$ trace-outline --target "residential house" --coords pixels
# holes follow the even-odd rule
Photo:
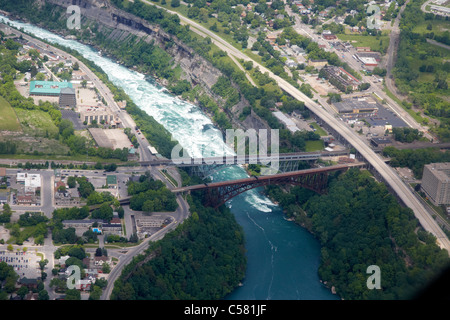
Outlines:
[[[322,37],[326,40],[333,40],[337,39],[337,36],[333,34],[330,30],[324,30],[322,33]]]
[[[298,63],[294,61],[291,59],[287,59],[285,63],[285,65],[289,68],[296,68],[298,64]]]

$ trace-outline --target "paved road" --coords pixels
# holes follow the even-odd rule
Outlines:
[[[27,211],[34,212],[39,211],[44,213],[48,218],[52,218],[52,213],[54,209],[53,203],[54,199],[53,189],[54,179],[53,170],[34,170],[26,171],[22,169],[7,169],[7,175],[14,175],[18,172],[26,172],[41,175],[41,206],[14,205],[12,203],[10,206],[13,211]]]
[[[367,76],[363,74],[362,77],[362,82],[366,82],[371,85],[367,92],[373,92],[381,99],[387,101],[386,106],[390,108],[393,112],[409,126],[423,132],[424,137],[437,142],[436,138],[428,132],[429,127],[425,127],[418,123],[402,106],[398,105],[396,101],[389,97],[383,90],[383,84],[377,81],[371,76]],[[361,70],[361,64],[351,56],[355,53],[351,52],[341,52],[331,46],[329,42],[321,38],[309,25],[303,24],[298,15],[294,13],[287,7],[288,14],[295,16],[295,24],[293,27],[298,33],[308,37],[317,43],[325,45],[327,49],[335,53],[354,70]],[[390,34],[390,43],[386,57],[387,70],[391,70],[395,62],[395,53],[398,45],[399,29],[399,18],[398,16]],[[390,91],[396,94],[397,92],[394,82],[389,76],[389,73],[385,81],[387,86]],[[316,96],[322,106],[327,107],[326,99],[319,97]]]
[[[450,254],[450,241],[436,222],[429,214],[425,208],[406,185],[392,169],[366,144],[361,139],[356,133],[346,126],[343,126],[341,122],[319,105],[283,79],[274,74],[269,70],[240,51],[214,33],[195,22],[173,11],[167,10],[171,13],[179,16],[181,23],[190,25],[191,30],[203,36],[207,36],[211,38],[214,44],[229,54],[245,61],[252,61],[254,66],[259,68],[262,73],[268,72],[269,76],[277,81],[278,85],[285,91],[298,100],[304,101],[306,106],[351,144],[369,163],[380,175],[406,205],[413,210],[416,217],[424,228],[426,230],[435,235],[440,246],[446,249]],[[146,3],[153,5],[150,1],[142,0]]]
[[[131,128],[131,132],[138,137],[140,146],[139,145],[140,159],[143,161],[149,161],[155,159],[148,149],[149,143],[142,135],[138,135],[135,129],[135,123],[129,114],[121,110],[113,98],[113,95],[107,86],[103,84],[89,68],[81,61],[65,52],[16,30],[16,33],[21,34],[23,38],[38,45],[46,50],[52,50],[55,54],[65,57],[70,57],[74,63],[78,62],[81,70],[85,72],[92,81],[106,101],[111,110],[120,118],[124,126]],[[108,287],[101,297],[108,299],[112,290],[114,281],[120,274],[124,266],[130,262],[134,256],[143,252],[147,246],[148,241],[155,241],[163,238],[165,234],[183,222],[189,215],[189,207],[185,199],[180,195],[176,197],[179,206],[177,210],[173,215],[174,221],[168,226],[147,239],[142,244],[129,250],[125,258],[119,259],[119,263],[114,268],[108,278]],[[49,218],[54,209],[53,204],[53,171],[39,171],[43,176],[42,207],[34,207],[33,211],[42,210]],[[153,178],[160,180],[169,188],[175,188],[159,171],[158,168],[153,167],[149,169]],[[51,251],[54,247],[46,242],[44,248],[48,247]],[[54,254],[49,251],[46,255],[53,257]],[[53,265],[53,258],[51,258],[49,265]],[[13,210],[22,208],[16,208],[12,207]],[[129,171],[131,168],[124,168]]]
[[[445,49],[450,50],[450,46],[436,41],[431,39],[428,39],[427,37],[426,41],[431,44],[441,47]]]
[[[162,229],[143,241],[142,243],[137,246],[130,249],[127,254],[120,257],[119,261],[108,276],[108,283],[106,288],[105,288],[101,297],[101,300],[109,300],[114,286],[114,282],[118,279],[124,267],[130,263],[134,257],[138,255],[143,253],[148,247],[149,242],[157,241],[163,238],[166,233],[170,231],[175,229],[187,216],[188,211],[189,213],[189,208],[187,204],[184,200],[181,195],[177,195],[177,200],[179,207],[173,215],[179,218],[175,218],[173,222],[163,229]]]

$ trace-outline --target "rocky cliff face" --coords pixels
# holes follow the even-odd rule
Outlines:
[[[214,99],[220,106],[224,101],[210,90],[222,73],[209,62],[199,55],[195,53],[192,49],[173,36],[156,26],[150,24],[144,20],[114,7],[106,0],[38,0],[42,3],[46,2],[61,7],[65,10],[72,5],[76,5],[80,7],[82,19],[82,23],[87,23],[96,22],[98,26],[97,32],[101,32],[108,35],[108,38],[115,41],[121,41],[127,38],[132,34],[148,42],[152,41],[156,44],[163,48],[173,57],[175,61],[182,69],[184,74],[183,78],[187,79],[193,86],[198,85],[202,88],[203,93],[208,95]],[[252,128],[257,129],[265,128],[270,129],[266,122],[253,113],[243,122],[239,121],[238,117],[245,106],[248,106],[248,102],[242,97],[240,102],[232,107],[228,115],[234,127],[238,127],[244,129]],[[165,44],[172,43],[170,47]],[[163,79],[162,83],[166,84]]]

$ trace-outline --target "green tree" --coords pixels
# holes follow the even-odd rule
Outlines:
[[[75,289],[69,289],[66,291],[65,300],[81,300],[81,294],[79,290]]]
[[[21,297],[22,301],[27,294],[28,294],[29,290],[27,286],[22,286],[18,289],[17,294],[17,295]]]
[[[49,300],[49,295],[47,291],[48,290],[41,290],[40,292],[39,290],[38,296],[38,300]]]

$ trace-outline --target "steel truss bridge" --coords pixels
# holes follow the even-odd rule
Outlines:
[[[278,172],[286,172],[299,170],[301,162],[315,161],[320,158],[326,157],[345,156],[349,154],[349,149],[338,151],[326,151],[308,152],[286,153],[281,153],[277,155],[264,155],[226,156],[202,158],[193,158],[167,159],[163,159],[151,161],[142,161],[138,163],[142,166],[176,166],[182,168],[186,168],[190,174],[204,177],[209,176],[215,172],[219,171],[225,167],[230,166],[246,164],[253,164],[266,165],[273,168]]]
[[[352,167],[358,167],[365,166],[364,162],[357,164],[350,164],[336,165],[328,167],[309,169],[272,175],[262,176],[254,176],[249,178],[204,184],[172,189],[173,193],[185,193],[193,191],[205,191],[205,205],[217,208],[228,201],[232,198],[248,190],[272,184],[284,184],[300,186],[314,191],[321,194],[326,192],[328,180],[328,176],[330,172],[341,171],[345,171]]]

